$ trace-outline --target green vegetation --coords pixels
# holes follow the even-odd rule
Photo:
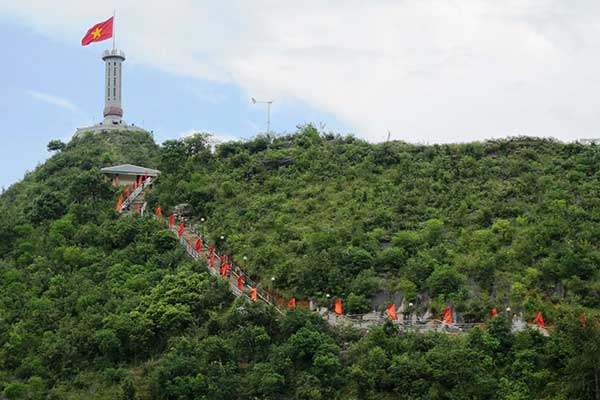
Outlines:
[[[148,134],[127,132],[81,136],[64,146],[53,143],[54,156],[0,196],[0,394],[10,399],[572,399],[600,399],[600,330],[597,313],[600,297],[598,258],[600,203],[598,192],[599,161],[595,147],[532,139],[518,139],[450,146],[415,146],[397,142],[374,145],[353,138],[320,134],[309,125],[290,137],[258,137],[250,142],[222,144],[211,152],[203,135],[156,145]],[[450,300],[467,320],[487,320],[491,306],[509,305],[529,317],[539,309],[552,325],[549,338],[532,329],[513,334],[506,313],[465,335],[400,334],[390,322],[362,334],[350,329],[331,329],[319,315],[298,309],[282,316],[266,305],[233,298],[224,282],[205,273],[205,266],[188,259],[169,230],[152,218],[121,217],[113,211],[118,192],[103,178],[100,167],[127,162],[164,171],[147,200],[167,210],[180,202],[192,203],[196,218],[205,217],[210,240],[226,235],[219,245],[237,256],[248,255],[247,270],[288,296],[311,297],[325,304],[325,293],[342,297],[348,310],[360,312],[371,309],[370,301],[379,291],[402,292],[406,299],[438,311]],[[585,329],[578,318],[583,310],[588,316]]]

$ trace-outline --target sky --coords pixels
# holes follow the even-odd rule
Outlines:
[[[111,46],[110,40],[82,47],[79,42],[88,28],[116,13],[116,41],[127,57],[123,72],[123,105],[126,121],[152,130],[158,143],[197,131],[210,132],[222,140],[253,137],[266,130],[265,106],[251,104],[249,97],[273,101],[272,130],[278,133],[291,132],[308,121],[340,134],[352,134],[376,143],[390,138],[415,143],[465,142],[520,135],[551,137],[565,141],[600,137],[600,1],[533,0],[310,0],[287,2],[271,0],[233,1],[169,0],[77,2],[70,0],[0,0],[0,44],[4,53],[0,65],[0,139],[0,187],[10,186],[47,157],[46,144],[53,139],[69,140],[77,128],[102,120],[104,68],[100,53]]]

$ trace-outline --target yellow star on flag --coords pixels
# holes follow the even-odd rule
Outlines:
[[[101,36],[102,30],[102,28],[98,27],[92,32],[93,39],[96,39]]]

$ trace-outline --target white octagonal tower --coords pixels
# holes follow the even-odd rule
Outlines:
[[[105,90],[104,94],[105,102],[104,113],[103,111],[104,118],[103,125],[119,125],[124,124],[123,117],[123,111],[121,103],[122,95],[122,64],[125,60],[125,54],[121,50],[113,49],[104,51],[102,58],[105,62]]]

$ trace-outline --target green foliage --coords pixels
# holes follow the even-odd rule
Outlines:
[[[47,150],[50,151],[61,151],[65,149],[66,148],[66,144],[63,142],[59,140],[51,140],[48,144],[47,146]]]
[[[600,333],[596,309],[600,304],[599,204],[597,193],[599,158],[595,147],[524,138],[459,145],[414,146],[397,142],[373,145],[354,138],[321,133],[308,125],[292,136],[265,135],[247,142],[232,142],[210,149],[208,135],[202,134],[156,146],[149,135],[133,131],[78,136],[0,197],[0,393],[7,399],[466,399],[598,399]],[[484,326],[459,335],[399,333],[394,323],[371,327],[368,333],[330,327],[318,314],[299,309],[281,315],[271,307],[232,296],[225,281],[207,275],[205,265],[190,262],[170,231],[152,218],[117,217],[113,211],[117,193],[99,172],[101,167],[125,162],[159,168],[163,172],[154,190],[146,194],[151,207],[159,203],[166,214],[173,205],[188,201],[205,221],[211,244],[220,235],[227,237],[220,245],[238,257],[246,254],[249,273],[286,294],[324,299],[326,293],[343,298],[346,312],[368,312],[380,291],[402,292],[405,301],[432,300],[424,306],[442,307],[449,299],[464,316],[487,317],[490,307],[510,302],[513,310],[531,318],[541,309],[551,326],[549,337],[533,329],[511,333],[510,314],[502,312]],[[588,324],[583,328],[579,315],[585,310]]]

